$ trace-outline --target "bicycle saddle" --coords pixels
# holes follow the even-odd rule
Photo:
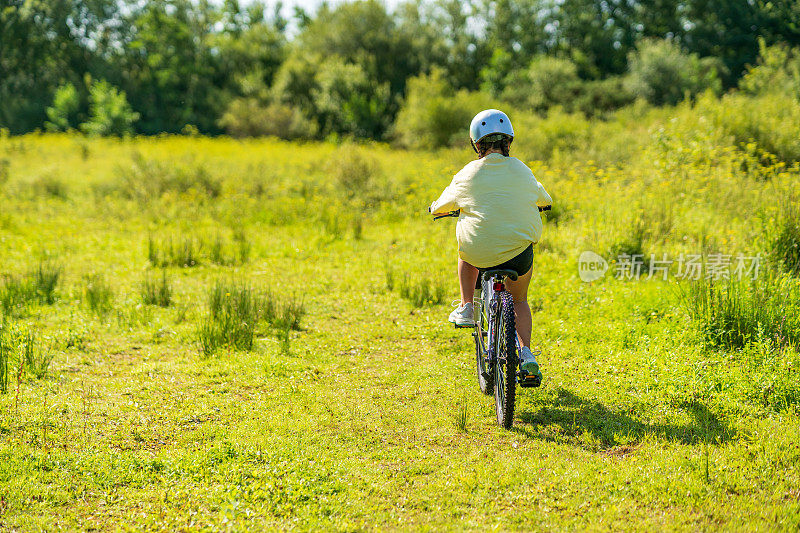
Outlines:
[[[494,276],[506,277],[515,282],[518,278],[518,273],[512,270],[500,269],[491,269],[483,272],[483,280],[488,280]]]

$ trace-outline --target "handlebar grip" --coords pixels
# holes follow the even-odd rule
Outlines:
[[[450,212],[445,214],[437,215],[434,216],[434,220],[437,220],[442,218],[453,217],[459,217],[461,212],[460,209],[459,210],[453,211]]]

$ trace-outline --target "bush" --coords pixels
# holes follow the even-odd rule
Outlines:
[[[739,83],[739,87],[744,93],[752,95],[761,95],[775,93],[793,96],[796,99],[800,98],[800,51],[796,48],[789,48],[784,44],[770,46],[766,46],[764,39],[760,37],[759,42],[760,53],[757,65],[749,67]]]
[[[700,59],[696,54],[685,54],[678,45],[668,40],[642,40],[637,49],[629,55],[629,75],[626,81],[627,86],[634,95],[643,98],[653,105],[674,105],[683,100],[686,95],[692,96],[710,90],[719,94],[722,88],[718,73],[721,68],[719,60],[711,58]]]
[[[759,151],[771,154],[786,162],[800,161],[800,102],[778,94],[770,94],[752,98],[734,94],[727,96],[720,101],[708,99],[701,102],[700,110],[709,114],[716,124],[724,132],[732,136],[734,141],[746,150],[750,150],[747,145],[755,142]]]
[[[257,98],[239,98],[232,101],[218,123],[231,135],[235,137],[246,137],[273,136],[288,140],[292,140],[300,138],[311,138],[316,135],[318,128],[315,122],[305,117],[300,110],[289,105],[276,103],[263,106]]]
[[[539,116],[522,114],[510,117],[514,124],[516,136],[512,145],[512,151],[519,153],[521,157],[529,159],[544,160],[550,158],[556,151],[570,151],[585,147],[589,143],[591,130],[589,121],[580,113],[566,113],[561,108],[557,107],[550,110],[544,118]]]
[[[502,99],[518,109],[530,109],[541,113],[555,107],[559,107],[570,113],[578,111],[588,116],[596,116],[616,110],[633,102],[635,98],[627,88],[621,77],[611,77],[606,79],[585,81],[579,78],[577,65],[570,60],[549,56],[541,55],[534,58],[527,70],[513,71],[506,80],[505,89],[502,94]]]
[[[0,158],[0,187],[2,187],[7,183],[10,178],[10,163],[9,159],[5,158]]]
[[[571,60],[541,55],[535,57],[531,62],[523,78],[518,80],[510,80],[502,96],[506,100],[518,105],[524,105],[538,111],[543,111],[557,105],[569,107],[581,91],[581,81],[578,75],[577,67]]]
[[[332,178],[334,189],[333,194],[345,204],[360,211],[375,206],[386,191],[382,191],[378,184],[380,168],[374,157],[366,155],[354,145],[345,145],[335,153],[328,166],[329,174]]]
[[[139,119],[139,113],[133,111],[128,103],[125,92],[119,90],[106,81],[102,80],[92,83],[89,96],[90,110],[88,121],[80,125],[81,130],[88,134],[105,136],[110,135],[122,136],[133,132],[133,123]]]
[[[431,75],[408,79],[407,96],[398,114],[394,127],[393,135],[400,145],[411,148],[436,148],[455,144],[468,143],[468,128],[471,120],[479,111],[497,106],[486,94],[462,91],[455,93],[445,80],[440,71],[434,71]]]
[[[385,178],[377,161],[372,155],[354,145],[347,144],[340,148],[329,161],[326,172],[332,177],[329,197],[333,201],[317,211],[317,218],[328,234],[339,239],[346,228],[352,229],[354,239],[361,239],[364,224],[378,209],[383,201],[392,197],[392,186]]]
[[[45,128],[49,131],[66,131],[76,128],[79,123],[78,113],[80,108],[80,97],[78,92],[74,85],[70,84],[65,84],[58,88],[54,96],[53,105],[45,110],[50,121],[45,122]]]
[[[572,105],[573,110],[582,112],[589,117],[600,116],[634,103],[635,97],[628,89],[622,77],[611,77],[606,79],[583,82]]]

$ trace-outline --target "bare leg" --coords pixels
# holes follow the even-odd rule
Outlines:
[[[474,290],[478,275],[479,269],[473,266],[459,258],[458,261],[458,273],[460,286],[461,300],[461,304],[462,306],[473,301]]]
[[[506,280],[506,285],[513,298],[514,304],[516,328],[520,342],[523,347],[530,347],[531,334],[532,330],[532,315],[527,300],[527,293],[532,274],[532,267],[525,275],[518,277],[517,281]]]

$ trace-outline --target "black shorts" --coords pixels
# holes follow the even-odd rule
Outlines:
[[[479,275],[476,284],[476,289],[481,287],[481,280],[483,273],[488,270],[501,269],[516,271],[519,277],[525,274],[531,269],[533,262],[533,244],[530,244],[525,250],[513,258],[497,266],[479,269]]]

